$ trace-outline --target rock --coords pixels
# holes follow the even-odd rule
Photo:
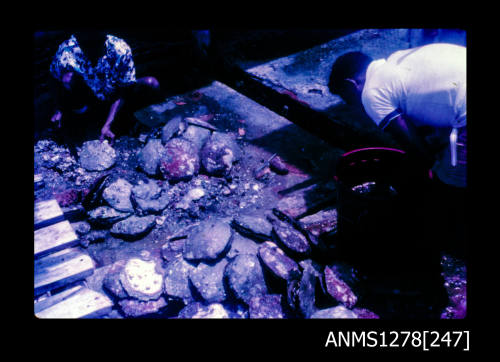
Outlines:
[[[213,265],[211,265],[201,262],[195,269],[191,270],[189,277],[193,285],[205,301],[209,303],[222,302],[226,299],[226,295],[223,280],[224,270],[228,262],[226,259],[222,259],[222,260]]]
[[[136,239],[144,236],[152,230],[156,224],[156,219],[154,215],[152,215],[141,217],[135,215],[123,220],[118,222],[114,224],[110,231],[112,235],[126,239]]]
[[[90,224],[84,221],[80,221],[80,222],[71,223],[72,226],[75,232],[80,236],[84,235],[90,232],[91,228]]]
[[[65,207],[71,205],[72,205],[78,202],[80,198],[80,190],[70,189],[56,194],[55,193],[54,197],[57,201],[60,207]]]
[[[272,225],[265,217],[256,215],[239,215],[233,219],[231,225],[240,233],[245,236],[261,241],[270,240],[272,237]]]
[[[187,239],[177,239],[179,240],[174,240],[166,243],[163,245],[161,250],[162,258],[166,260],[168,262],[175,260],[177,258],[182,256],[183,247],[186,240]]]
[[[154,177],[160,176],[159,167],[160,162],[165,152],[161,139],[150,138],[142,149],[137,152],[136,157],[137,166],[148,175]]]
[[[280,220],[275,219],[274,218],[272,222],[273,226],[273,233],[278,242],[283,246],[286,252],[293,256],[303,257],[309,255],[311,251],[311,248],[307,239],[300,231],[296,229],[291,225]]]
[[[193,125],[189,125],[184,132],[181,137],[192,142],[198,150],[201,150],[204,145],[211,135],[211,131],[205,128],[200,127]]]
[[[119,211],[133,213],[134,209],[132,203],[130,199],[131,195],[132,186],[126,179],[119,178],[113,182],[107,187],[103,191],[102,197],[110,206]]]
[[[180,209],[187,210],[190,206],[192,201],[198,200],[204,196],[205,196],[205,190],[202,188],[197,188],[191,189],[182,199],[182,200],[175,205],[175,208]]]
[[[157,139],[150,139],[146,144],[137,154],[137,161],[139,168],[143,170],[147,175],[155,177],[159,175],[159,165],[165,151],[163,146],[161,140]]]
[[[230,318],[230,313],[225,309],[223,305],[219,303],[215,303],[205,306],[198,302],[190,304],[180,311],[178,317],[180,319],[223,319]]]
[[[207,121],[213,118],[213,115],[204,115],[206,116],[198,117],[186,117],[185,120],[189,125],[193,125],[207,129],[211,131],[217,131],[217,128],[208,122]]]
[[[303,268],[302,276],[298,285],[297,295],[298,299],[298,308],[301,313],[305,318],[309,318],[316,310],[315,301],[316,303],[316,289],[317,281],[319,278],[319,274],[318,272],[311,262],[301,263],[301,265]]]
[[[277,209],[283,212],[293,218],[300,218],[311,210],[318,209],[323,209],[327,206],[334,204],[337,198],[336,185],[332,182],[314,184],[308,187],[306,187],[294,192],[289,196],[282,198],[277,205]]]
[[[89,188],[82,193],[83,198],[81,204],[86,210],[90,210],[96,208],[102,204],[102,193],[104,189],[107,185],[110,178],[110,172],[97,178],[92,184]]]
[[[170,198],[168,194],[165,190],[158,186],[156,182],[152,181],[145,182],[139,181],[138,185],[134,186],[131,191],[132,195],[132,200],[133,202],[141,212],[143,215],[152,213],[155,214],[159,213],[166,208],[169,202]]]
[[[267,241],[263,245],[259,247],[258,255],[264,266],[268,268],[275,276],[281,279],[287,280],[291,278],[296,278],[300,276],[300,272],[298,264],[292,259],[285,255],[285,253],[275,244],[271,242]]]
[[[258,296],[251,298],[249,305],[249,317],[253,319],[280,319],[284,318],[284,316],[281,305],[281,295],[264,295],[262,296]]]
[[[267,294],[267,288],[262,268],[258,259],[256,256],[248,254],[239,254],[232,260],[227,265],[224,273],[229,287],[237,298],[248,304],[249,304],[252,297],[259,296]]]
[[[366,309],[358,308],[354,308],[352,311],[356,314],[358,319],[379,319],[380,317],[378,315],[371,311]]]
[[[175,138],[168,141],[165,146],[165,151],[160,161],[160,170],[165,179],[173,181],[186,181],[190,179],[198,173],[200,164],[200,160],[198,155],[198,151],[194,145],[190,141],[179,138]]]
[[[296,230],[302,234],[307,240],[310,246],[316,248],[319,252],[323,253],[328,249],[324,243],[321,239],[314,235],[304,228],[300,222],[296,221],[296,219],[291,217],[285,213],[274,207],[272,210],[273,215],[277,217],[280,220],[292,226]]]
[[[103,241],[107,238],[108,234],[106,230],[93,230],[88,233],[80,237],[80,242],[81,246],[86,247],[87,247],[92,243]]]
[[[229,135],[221,133],[214,132],[202,148],[200,153],[201,163],[208,174],[214,176],[227,176],[232,167],[233,163],[239,159],[240,155],[238,147],[234,140]]]
[[[228,223],[217,219],[213,220],[204,220],[201,224],[191,230],[184,246],[183,253],[184,258],[188,260],[203,260],[208,261],[217,259],[229,248],[232,236],[232,231]]]
[[[102,141],[98,140],[91,140],[83,143],[81,150],[79,154],[79,160],[81,167],[89,171],[102,171],[108,169],[114,165],[117,157],[115,150],[110,146],[107,140]]]
[[[164,288],[165,294],[171,297],[183,299],[182,300],[186,303],[193,299],[189,285],[189,275],[192,270],[194,270],[194,266],[185,261],[182,257],[180,257],[168,263],[166,268],[164,282]]]
[[[334,299],[343,304],[348,308],[352,308],[356,304],[357,300],[357,296],[353,293],[351,289],[345,282],[341,280],[339,275],[332,269],[331,270],[327,265],[324,270],[324,276],[325,284],[328,294],[332,296]]]
[[[312,234],[317,237],[327,233],[332,233],[336,232],[337,228],[337,209],[331,209],[329,210],[322,210],[316,214],[310,215],[300,219],[300,223],[304,229],[309,231]]]
[[[198,200],[204,196],[205,196],[205,192],[203,188],[201,188],[197,187],[199,188],[194,188],[189,191],[187,195],[188,196],[190,200]]]
[[[118,303],[122,311],[126,317],[138,317],[154,313],[158,313],[160,309],[166,307],[167,303],[163,297],[158,298],[160,299],[155,300],[145,301],[134,299],[124,299],[119,301]]]
[[[239,254],[248,254],[257,255],[259,246],[254,240],[246,238],[239,234],[235,233],[231,242],[231,247],[227,254],[227,258],[232,258]]]
[[[337,306],[335,307],[329,308],[316,311],[309,317],[312,319],[356,319],[358,318],[357,314],[343,306]]]
[[[88,215],[88,219],[89,223],[95,226],[104,227],[110,227],[115,223],[119,221],[123,220],[129,217],[132,214],[128,212],[122,212],[118,211],[111,207],[105,206],[100,206],[95,209],[91,210],[87,213]]]
[[[120,281],[120,275],[126,263],[126,260],[121,260],[114,263],[108,271],[106,275],[103,280],[103,288],[109,292],[114,298],[121,299],[129,297],[127,293],[123,287]]]
[[[168,121],[162,129],[162,133],[161,140],[163,144],[165,144],[173,137],[179,135],[182,131],[185,126],[186,125],[182,125],[182,117],[180,116],[176,116]]]
[[[269,164],[270,169],[275,172],[279,174],[284,175],[288,173],[289,171],[286,164],[285,163],[279,156],[274,156],[276,157],[273,157]]]
[[[147,261],[137,258],[132,258],[128,260],[120,274],[120,281],[123,287],[129,296],[145,301],[158,299],[163,291],[163,275],[156,271],[156,263],[153,261]]]

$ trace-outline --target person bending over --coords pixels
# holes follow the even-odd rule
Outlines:
[[[75,122],[74,118],[81,120],[82,115],[89,114],[92,109],[104,108],[105,113],[98,116],[104,118],[100,132],[100,139],[109,138],[112,142],[115,136],[111,129],[118,112],[123,108],[124,104],[145,103],[138,98],[159,90],[159,83],[156,78],[149,76],[136,79],[136,72],[130,46],[121,38],[99,31],[88,31],[86,32],[77,32],[59,46],[50,66],[50,73],[55,81],[56,95],[56,109],[51,119],[60,128],[62,122]]]

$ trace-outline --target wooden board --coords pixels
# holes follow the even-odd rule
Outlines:
[[[44,201],[36,202],[34,206],[34,222],[35,230],[51,225],[64,220],[64,215],[62,210],[56,200],[54,199]]]
[[[34,306],[34,310],[35,314],[36,314],[68,298],[77,292],[84,288],[83,282],[78,282],[78,284],[73,286],[69,287],[63,291],[45,298],[38,301],[35,301]]]
[[[34,232],[34,253],[35,259],[37,259],[44,256],[78,244],[79,240],[69,221],[64,221],[39,229]]]
[[[34,261],[34,293],[36,297],[50,290],[64,286],[92,275],[94,270],[94,264],[92,259],[77,248],[69,248],[49,255]]]
[[[43,319],[50,318],[70,319],[77,318],[95,318],[107,314],[112,311],[113,303],[106,295],[92,290],[88,288],[82,288],[61,301],[47,308],[35,313],[36,317]]]

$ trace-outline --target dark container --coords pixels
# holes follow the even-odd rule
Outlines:
[[[382,147],[372,147],[349,151],[338,159],[335,179],[337,184],[338,200],[337,208],[338,214],[338,231],[341,251],[354,255],[359,262],[374,261],[378,267],[391,267],[399,260],[403,264],[414,256],[417,249],[421,249],[424,245],[419,237],[418,221],[423,211],[421,201],[430,177],[429,171],[413,166],[404,151],[398,149]]]

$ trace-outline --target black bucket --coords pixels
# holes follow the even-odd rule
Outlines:
[[[431,175],[412,165],[404,151],[398,149],[381,147],[372,147],[349,151],[342,155],[338,160],[335,179],[337,184],[338,200],[337,210],[338,214],[338,232],[341,250],[355,254],[358,261],[363,258],[375,261],[379,264],[388,265],[387,261],[404,260],[412,254],[416,245],[409,240],[416,235],[415,225],[419,217],[418,212],[422,210],[419,203],[422,199],[421,194],[425,189],[426,183]]]

